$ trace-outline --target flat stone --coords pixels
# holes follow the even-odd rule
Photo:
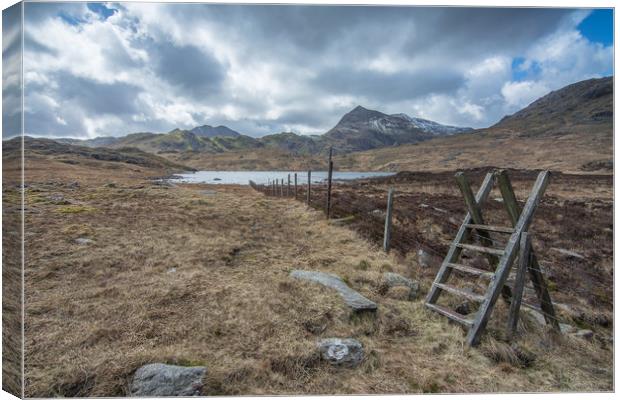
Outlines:
[[[336,366],[355,367],[359,365],[364,360],[364,352],[362,344],[355,339],[349,338],[344,339],[338,338],[328,338],[322,340],[318,343],[318,347],[321,354],[321,358]]]
[[[198,396],[202,387],[202,381],[207,371],[206,367],[184,367],[159,363],[143,365],[135,373],[130,388],[131,396],[146,396],[150,397],[167,396]]]
[[[571,257],[584,260],[585,258],[584,256],[580,254],[566,249],[558,248],[551,248],[551,250],[553,250],[561,254]]]
[[[82,245],[86,245],[94,243],[95,242],[91,239],[87,238],[79,238],[75,239],[75,241],[76,243]]]
[[[404,277],[398,274],[390,272],[383,273],[383,282],[388,288],[401,287],[405,287],[409,289],[409,292],[407,298],[409,300],[414,300],[418,297],[419,291],[419,283],[410,279]]]
[[[315,271],[293,270],[290,274],[291,277],[302,280],[312,281],[333,289],[337,291],[344,300],[347,305],[351,307],[354,311],[377,310],[377,304],[366,298],[345,284],[338,276],[326,273]]]

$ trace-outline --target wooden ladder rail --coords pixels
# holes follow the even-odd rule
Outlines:
[[[466,225],[471,223],[472,217],[470,213],[467,213],[452,243],[446,256],[443,261],[425,302],[432,305],[436,302],[442,290],[435,284],[442,284],[446,282],[450,275],[452,270],[449,265],[456,262],[462,250],[458,245],[469,238],[471,231]],[[487,173],[483,182],[476,195],[475,202],[480,206],[485,202],[489,195],[494,183],[494,173]]]
[[[532,248],[530,252],[530,263],[528,266],[528,273],[532,282],[540,304],[542,313],[547,323],[551,325],[555,331],[560,332],[560,328],[544,277],[541,272],[540,266],[536,256]],[[500,170],[497,175],[498,185],[503,198],[505,207],[510,217],[513,227],[516,227],[521,211],[516,199],[513,188],[507,173],[505,170]]]
[[[458,172],[455,177],[460,190],[464,198],[468,210],[475,225],[484,226],[485,224],[480,206],[475,199],[470,185],[466,177],[462,172]],[[478,235],[483,246],[492,247],[493,243],[489,232],[485,230],[478,230]],[[498,256],[487,252],[485,255],[492,269],[496,269],[500,260]],[[502,296],[507,303],[511,303],[512,293],[512,289],[508,286],[502,286]]]
[[[468,345],[473,346],[478,344],[482,333],[492,312],[493,307],[499,296],[504,285],[519,249],[521,234],[528,229],[533,217],[535,211],[548,183],[549,177],[549,171],[543,171],[538,176],[531,193],[520,216],[514,228],[515,230],[511,235],[506,247],[505,253],[501,258],[496,273],[495,278],[487,290],[485,295],[485,299],[480,306],[473,324],[467,335],[466,341]]]

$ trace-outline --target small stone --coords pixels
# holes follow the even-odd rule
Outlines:
[[[385,218],[385,213],[384,211],[379,209],[374,209],[376,210],[371,211],[371,214],[377,217]]]
[[[593,337],[593,331],[586,329],[580,329],[573,335],[576,337],[578,337],[587,340],[591,340]]]
[[[159,363],[143,365],[135,373],[130,388],[131,396],[146,396],[150,397],[167,396],[198,396],[202,387],[202,381],[207,371],[206,367],[184,367]]]
[[[458,305],[455,309],[456,312],[462,315],[467,315],[471,313],[471,308],[470,303],[466,301]]]
[[[447,210],[441,208],[435,207],[433,207],[434,210],[441,213],[447,213]]]
[[[430,267],[431,259],[431,255],[422,249],[417,250],[418,259],[418,263],[421,267],[426,268]]]
[[[357,340],[350,338],[345,339],[337,338],[330,338],[319,341],[318,345],[322,359],[323,359],[336,366],[355,367],[359,365],[364,360],[364,352],[362,344]]]
[[[494,201],[499,202],[503,202],[503,198],[499,198],[498,196],[498,198],[494,198]]]
[[[546,322],[545,318],[543,314],[535,310],[533,310],[529,308],[521,308],[522,311],[524,311],[532,317],[537,324],[541,326],[545,326]]]
[[[176,268],[171,268],[167,270],[168,275],[169,274],[174,273],[176,272]]]
[[[88,238],[79,238],[75,239],[75,242],[80,245],[86,245],[94,243],[94,241]]]
[[[553,250],[561,254],[565,255],[569,257],[580,259],[585,259],[585,257],[584,256],[580,254],[566,249],[556,248],[551,248],[551,250]]]
[[[390,272],[383,273],[383,285],[387,286],[389,293],[392,288],[402,287],[408,289],[407,294],[405,299],[410,301],[414,300],[418,297],[419,291],[419,283],[410,279],[404,277],[398,274]],[[401,295],[397,296],[401,298]]]

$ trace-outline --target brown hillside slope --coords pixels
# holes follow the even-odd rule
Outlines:
[[[336,165],[344,169],[390,170],[394,171],[413,170],[448,170],[492,165],[505,168],[544,169],[567,171],[588,171],[599,170],[611,172],[613,161],[613,79],[609,77],[579,82],[548,94],[512,116],[507,117],[491,128],[479,130],[474,133],[436,139],[416,144],[349,154],[338,157]]]

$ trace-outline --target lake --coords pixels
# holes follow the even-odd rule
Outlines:
[[[258,184],[265,184],[276,179],[283,179],[286,183],[288,174],[291,174],[291,183],[296,172],[298,176],[298,183],[303,184],[307,183],[307,171],[198,171],[179,174],[175,174],[172,179],[177,182],[190,183],[231,184],[248,185],[250,179]],[[395,175],[391,172],[359,172],[351,171],[345,172],[333,171],[333,180],[338,181],[377,177],[381,177]],[[328,171],[312,171],[311,179],[313,183],[320,183],[327,179]]]

